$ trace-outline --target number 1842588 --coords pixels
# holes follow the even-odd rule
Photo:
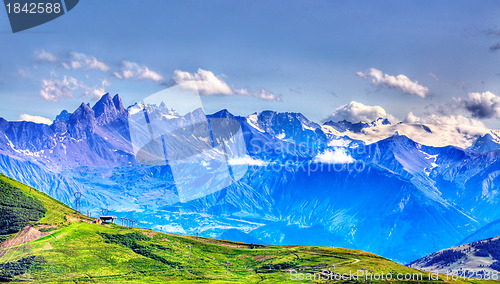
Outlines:
[[[28,14],[49,14],[53,13],[58,14],[62,12],[62,8],[60,3],[42,3],[44,2],[36,3],[19,3],[10,3],[6,4],[8,14],[12,13],[17,14],[23,13]]]

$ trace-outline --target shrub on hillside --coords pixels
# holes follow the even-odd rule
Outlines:
[[[153,250],[155,249],[168,250],[165,247],[157,245],[150,245],[146,246],[137,243],[137,241],[148,241],[152,239],[138,232],[123,234],[117,234],[99,233],[105,240],[106,243],[117,244],[126,247],[130,249],[134,252],[145,257],[155,260],[172,267],[181,268],[183,267],[182,263],[171,261],[164,258],[154,253]]]
[[[45,215],[46,210],[41,202],[25,194],[19,189],[7,183],[0,181],[0,216],[3,216],[0,220],[0,236],[16,233],[21,230],[31,222],[37,221]]]
[[[457,261],[466,256],[466,254],[460,251],[449,250],[445,250],[445,251],[439,253],[434,257],[427,262],[426,266],[430,266],[436,264],[443,264],[452,263]]]
[[[24,274],[29,269],[35,264],[42,261],[40,257],[34,256],[28,256],[17,261],[4,263],[0,267],[0,282],[9,282],[13,280],[16,276]]]
[[[500,261],[500,239],[494,240],[488,239],[490,240],[477,242],[472,244],[478,251],[475,252],[474,255],[479,256],[484,256],[486,257],[490,255],[494,259]]]

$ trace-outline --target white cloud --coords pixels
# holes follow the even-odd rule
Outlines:
[[[60,98],[65,97],[73,97],[76,92],[80,95],[88,97],[93,100],[96,100],[102,97],[102,95],[106,93],[106,88],[110,86],[110,82],[105,79],[102,80],[100,85],[94,86],[92,87],[87,85],[73,77],[65,76],[64,75],[63,80],[42,80],[42,84],[40,94],[44,100],[55,102],[58,102]]]
[[[156,82],[160,82],[164,80],[162,75],[152,70],[148,67],[144,65],[140,65],[140,64],[128,61],[122,61],[122,67],[120,72],[114,72],[114,76],[120,79],[128,79],[132,78],[138,80],[151,80]]]
[[[328,141],[327,145],[330,147],[345,147],[349,146],[349,145],[351,141],[344,139],[336,139]]]
[[[232,91],[229,95],[235,94],[239,95],[256,97],[257,98],[268,101],[282,101],[281,97],[278,96],[264,89],[262,89],[258,92],[251,92],[246,89],[231,89]]]
[[[82,53],[75,52],[71,52],[70,55],[70,61],[67,63],[63,63],[63,67],[67,69],[74,69],[72,70],[83,68],[94,70],[106,71],[111,70],[109,66],[103,62],[98,60],[96,57],[87,55]]]
[[[421,123],[421,118],[413,114],[413,112],[409,112],[404,120],[405,123]]]
[[[89,87],[84,90],[83,95],[90,98],[92,100],[97,100],[101,98],[106,92],[106,90],[102,87],[97,87],[91,88]]]
[[[175,69],[172,79],[176,84],[180,84],[189,82],[194,83],[200,95],[208,96],[213,95],[235,95],[250,96],[269,101],[273,100],[277,101],[281,101],[280,97],[266,90],[262,89],[258,92],[252,92],[246,89],[239,89],[229,86],[225,81],[220,78],[223,76],[217,76],[212,72],[199,68],[196,73],[192,73]],[[192,86],[194,85],[188,84],[185,86]]]
[[[36,59],[41,61],[56,62],[58,61],[58,57],[53,54],[44,50],[40,50],[40,51],[35,52]]]
[[[429,73],[430,76],[437,81],[440,81],[440,78],[435,74],[431,72],[432,73]]]
[[[314,162],[326,164],[344,164],[353,163],[355,160],[347,154],[345,149],[341,148],[337,148],[332,151],[333,150],[327,150],[323,153],[319,154],[314,158]]]
[[[397,130],[408,137],[417,142],[425,145],[441,147],[448,145],[452,145],[464,148],[471,146],[478,136],[481,136],[489,132],[488,128],[480,121],[476,119],[467,117],[459,114],[445,115],[428,114],[421,117],[417,116],[410,112],[407,116],[402,124],[398,124]],[[422,128],[420,124],[425,124],[428,128]],[[393,134],[395,129],[393,129]]]
[[[42,84],[40,94],[44,100],[55,102],[58,102],[60,97],[72,97],[74,91],[80,87],[80,84],[76,78],[64,76],[63,80],[42,80]]]
[[[100,86],[98,86],[90,87],[83,84],[79,85],[83,90],[83,95],[88,97],[92,100],[97,100],[101,98],[106,92],[106,88],[110,86],[111,85],[109,81],[105,79],[103,79]]]
[[[267,90],[261,89],[261,91],[257,93],[255,93],[252,95],[263,100],[271,101],[275,100],[276,101],[282,101],[281,97],[277,96],[274,94],[268,91]]]
[[[112,85],[111,84],[109,81],[110,80],[104,79],[101,81],[101,85],[104,87],[108,87]]]
[[[229,165],[233,165],[232,166],[237,165],[241,165],[260,166],[264,166],[268,163],[264,161],[259,159],[253,159],[252,157],[248,156],[243,156],[241,157],[233,158],[228,161]]]
[[[52,123],[53,122],[49,119],[44,117],[38,116],[34,116],[27,114],[21,114],[19,118],[19,120],[24,121],[28,121],[36,123],[43,124],[51,125]]]
[[[21,68],[18,71],[18,73],[21,77],[26,78],[32,78],[33,76],[30,70],[29,69]]]
[[[379,118],[388,118],[393,123],[396,119],[391,115],[386,113],[386,112],[382,107],[378,106],[368,106],[361,103],[355,101],[351,101],[351,102],[347,104],[336,109],[331,115],[327,117],[324,121],[340,121],[344,120],[355,123],[360,122],[364,122],[368,123],[373,121]]]
[[[404,118],[404,123],[419,124],[430,124],[434,125],[443,126],[443,125],[460,127],[463,126],[470,126],[478,128],[487,128],[482,122],[478,120],[473,118],[469,118],[462,115],[440,115],[432,114],[419,117],[410,112],[407,115],[405,119]]]
[[[208,95],[231,95],[235,93],[233,89],[225,82],[217,77],[210,71],[199,69],[196,73],[192,73],[178,70],[175,70],[172,78],[176,84],[180,84],[188,82],[195,82],[200,95],[210,96]],[[245,90],[237,90],[241,94],[245,93]]]
[[[386,86],[390,88],[396,89],[408,94],[416,95],[422,98],[426,97],[429,91],[428,88],[421,85],[416,81],[412,81],[406,76],[401,74],[396,76],[389,75],[384,73],[380,70],[374,68],[370,68],[367,72],[357,72],[357,75],[363,78],[371,78],[372,83],[376,86]]]
[[[468,100],[457,99],[457,101],[463,103],[464,108],[471,113],[473,117],[480,118],[480,119],[484,118],[486,119],[495,117],[500,119],[500,97],[496,95],[489,91],[481,93],[473,92],[468,94]]]

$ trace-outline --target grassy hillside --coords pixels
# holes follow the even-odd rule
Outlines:
[[[403,266],[378,256],[366,252],[332,247],[257,246],[241,243],[196,237],[166,234],[142,229],[132,229],[112,224],[99,225],[90,223],[75,211],[43,194],[26,186],[1,176],[0,180],[20,190],[26,195],[40,201],[46,210],[44,216],[37,221],[31,221],[34,228],[57,228],[42,237],[25,244],[17,245],[0,250],[0,280],[27,283],[201,283],[269,283],[298,282],[289,280],[298,276],[294,272],[307,274],[329,269],[335,264],[337,273],[355,272],[364,268],[377,273],[420,273],[417,270]],[[417,283],[471,283],[471,281],[424,281]],[[228,260],[230,262],[229,270],[226,274]],[[192,248],[190,258],[188,245]],[[342,283],[357,283],[351,280]],[[423,273],[424,280],[429,275]]]
[[[20,231],[28,225],[41,219],[47,211],[39,200],[23,193],[20,189],[0,180],[0,240],[8,239],[11,235]]]
[[[4,186],[21,192],[25,197],[35,199],[41,203],[46,210],[46,212],[42,218],[35,222],[31,222],[35,225],[43,225],[56,227],[57,226],[66,224],[77,219],[90,219],[64,204],[52,198],[46,194],[36,190],[4,175],[0,173],[0,187]],[[21,200],[18,200],[19,205],[23,203]]]

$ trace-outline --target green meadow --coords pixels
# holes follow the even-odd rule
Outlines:
[[[381,283],[386,281],[371,281],[362,277],[357,280],[327,280],[332,274],[318,272],[335,269],[336,275],[354,273],[358,271],[391,274],[395,280],[397,274],[422,274],[423,278],[416,281],[404,281],[392,280],[393,283],[491,283],[494,281],[462,280],[452,281],[441,275],[439,281],[428,279],[428,273],[415,270],[370,253],[342,248],[262,245],[256,245],[198,237],[167,234],[149,230],[125,227],[110,223],[98,224],[90,223],[90,219],[44,194],[4,176],[0,176],[0,181],[17,189],[24,195],[19,200],[28,196],[41,202],[46,211],[41,219],[28,221],[32,226],[46,235],[28,242],[0,249],[0,281],[16,283],[225,283],[303,283],[307,282],[326,283]],[[10,240],[22,238],[22,232],[4,237]],[[317,280],[306,280],[315,275]]]

